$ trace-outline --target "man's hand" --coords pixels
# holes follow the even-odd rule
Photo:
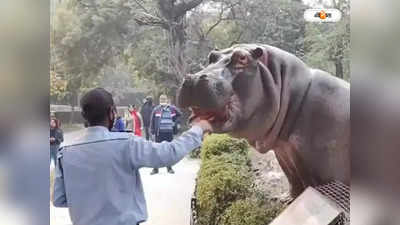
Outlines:
[[[192,126],[196,125],[201,127],[202,128],[204,133],[211,133],[213,130],[211,123],[212,122],[214,118],[202,119],[199,117],[192,119]]]

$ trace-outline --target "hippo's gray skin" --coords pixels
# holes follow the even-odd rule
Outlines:
[[[281,166],[291,185],[291,193],[294,198],[298,195],[308,186],[316,186],[334,180],[350,185],[350,177],[349,141],[350,135],[350,87],[348,83],[323,71],[309,68],[300,59],[289,53],[271,46],[258,44],[239,44],[223,50],[213,51],[209,54],[209,66],[197,73],[186,77],[178,94],[178,104],[182,107],[192,107],[193,116],[214,116],[216,120],[212,123],[215,133],[228,133],[235,137],[246,138],[257,151],[264,153],[273,149]]]

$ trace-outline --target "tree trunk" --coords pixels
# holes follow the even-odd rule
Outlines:
[[[336,77],[338,77],[342,79],[344,78],[343,71],[343,63],[341,58],[337,58],[339,59],[336,59],[335,63],[336,69]]]
[[[74,111],[75,107],[72,103],[71,105],[71,109],[69,121],[69,125],[71,125],[73,123],[74,119]]]
[[[74,119],[75,109],[79,101],[79,94],[75,92],[74,92],[71,97],[70,101],[71,111],[69,121],[70,126],[74,121],[75,117]]]
[[[158,0],[158,7],[162,15],[168,24],[168,25],[163,28],[168,28],[169,36],[169,46],[170,56],[169,61],[171,72],[175,74],[175,83],[179,86],[184,76],[187,72],[187,63],[184,54],[186,46],[185,21],[186,15],[188,11],[196,7],[201,4],[203,0],[199,0],[183,1],[178,2],[173,0]]]
[[[337,39],[337,43],[335,57],[336,77],[343,79],[343,63],[344,47],[343,40],[345,38],[340,35]]]
[[[171,72],[175,73],[176,77],[176,84],[179,85],[182,79],[186,73],[186,62],[184,58],[184,53],[186,45],[186,40],[184,28],[184,22],[183,17],[181,17],[173,20],[170,24],[170,41],[169,45],[170,55],[173,57],[169,58],[172,70]]]

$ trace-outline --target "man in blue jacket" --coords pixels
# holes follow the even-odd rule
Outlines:
[[[148,141],[143,138],[123,133],[110,132],[115,118],[116,111],[111,94],[102,88],[96,88],[85,94],[81,99],[82,115],[90,124],[83,135],[71,144],[62,148],[58,155],[54,188],[54,200],[53,204],[57,207],[68,207],[73,225],[127,225],[138,224],[147,220],[147,209],[140,175],[138,170],[143,167],[163,167],[175,164],[191,151],[201,146],[203,133],[212,131],[210,123],[206,120],[195,119],[190,130],[171,142],[156,143]]]
[[[153,109],[151,116],[151,132],[156,142],[160,143],[164,141],[171,142],[175,133],[177,133],[177,128],[181,114],[178,108],[173,105],[169,104],[168,96],[162,94],[159,98],[160,104]],[[172,166],[167,166],[167,172],[173,174],[174,172]],[[157,174],[159,172],[159,168],[153,168],[151,175]]]

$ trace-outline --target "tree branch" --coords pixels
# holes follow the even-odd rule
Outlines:
[[[89,8],[92,6],[94,5],[90,5],[86,3],[82,2],[82,0],[77,0],[78,3],[83,6]]]
[[[237,2],[229,4],[229,6],[225,7],[224,8],[222,4],[221,7],[221,9],[219,14],[218,19],[207,31],[205,34],[205,37],[207,37],[212,30],[219,25],[222,21],[227,20],[229,20],[229,18],[223,18],[223,13],[224,15],[225,10],[229,9],[233,10],[233,9],[235,6],[240,4],[240,2]]]
[[[237,38],[231,42],[229,46],[231,46],[235,44],[238,44],[242,35],[243,35],[243,31],[241,31]]]
[[[143,12],[134,16],[134,19],[138,25],[143,26],[145,25],[150,26],[159,26],[165,29],[169,29],[169,27],[168,23],[164,20],[158,17],[156,17],[150,14],[146,13]]]
[[[202,0],[193,0],[189,2],[187,2],[187,3],[183,1],[180,3],[176,5],[175,5],[174,9],[174,13],[175,17],[179,17],[183,16],[186,12],[196,7],[202,3],[204,1]]]
[[[137,5],[143,10],[144,10],[145,13],[150,14],[150,13],[138,0],[134,0]]]
[[[221,23],[223,19],[222,16],[223,18],[224,9],[222,6],[221,8],[218,19],[206,32],[205,35],[206,38],[212,30]]]

